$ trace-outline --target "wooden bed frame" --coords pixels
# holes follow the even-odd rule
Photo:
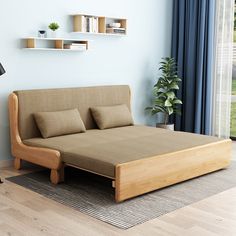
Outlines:
[[[205,174],[221,169],[226,168],[230,163],[232,146],[230,138],[229,139],[213,143],[166,154],[152,157],[117,165],[115,171],[115,177],[112,182],[115,189],[115,199],[117,203],[133,197],[152,191]],[[19,133],[18,122],[18,98],[16,94],[12,93],[9,97],[10,132],[11,134],[11,146],[12,154],[15,158],[14,164],[15,168],[19,170],[21,167],[21,160],[28,161],[50,169],[51,169],[51,182],[57,184],[64,180],[64,168],[67,164],[62,162],[59,151],[50,149],[27,146],[22,141]]]

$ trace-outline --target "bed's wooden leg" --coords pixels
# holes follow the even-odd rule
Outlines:
[[[116,188],[115,191],[115,202],[118,203],[119,203],[119,199]]]
[[[16,170],[20,170],[21,168],[21,159],[16,157],[15,156],[14,163],[14,167]]]
[[[120,197],[119,190],[117,189],[115,189],[115,201],[116,203],[120,203],[124,201],[124,199],[123,201]]]
[[[52,169],[51,172],[50,179],[53,184],[57,184],[61,182],[64,182],[64,164],[60,169],[56,170]]]
[[[114,182],[115,186],[115,202],[118,203],[122,202],[123,200],[121,199],[120,188],[120,167],[121,166],[117,165],[115,171],[116,175],[115,173],[116,177]]]

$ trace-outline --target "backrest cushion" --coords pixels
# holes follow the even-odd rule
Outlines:
[[[50,112],[38,112],[34,113],[34,117],[38,127],[43,137],[43,138],[47,138],[57,136],[69,134],[80,133],[87,131],[80,116],[78,109],[73,109],[71,110],[60,111]]]
[[[131,113],[126,104],[120,104],[122,105],[106,106],[91,107],[92,114],[100,130],[101,129],[105,129],[132,125],[134,124],[133,119]]]
[[[93,119],[90,111],[90,107],[103,106],[115,105],[122,104],[126,104],[130,110],[130,91],[129,86],[125,85],[117,85],[113,86],[103,86],[93,87],[75,88],[53,89],[29,90],[17,91],[13,92],[17,95],[19,104],[19,132],[22,140],[28,139],[41,136],[40,132],[33,117],[33,113],[40,112],[59,111],[72,109],[77,108],[79,111],[82,119],[87,130],[90,129],[97,128],[97,126]]]

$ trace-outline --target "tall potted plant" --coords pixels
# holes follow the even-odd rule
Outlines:
[[[158,113],[163,113],[164,115],[164,123],[156,124],[157,127],[162,128],[174,130],[174,124],[169,124],[169,116],[175,113],[180,115],[181,113],[178,107],[179,104],[183,104],[181,100],[177,98],[176,93],[177,90],[179,90],[179,85],[178,85],[181,81],[181,80],[177,75],[177,65],[174,59],[175,58],[166,57],[168,58],[162,58],[164,59],[160,62],[160,66],[159,70],[163,72],[162,73],[157,82],[154,86],[153,91],[154,97],[153,101],[153,105],[151,107],[147,107],[146,110],[150,112],[152,115],[156,115]]]

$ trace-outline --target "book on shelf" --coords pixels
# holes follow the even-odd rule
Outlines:
[[[81,43],[83,42],[79,43],[75,42],[74,43],[70,43],[69,45],[78,46],[86,46],[86,43]]]
[[[78,43],[73,43],[69,44],[64,44],[64,49],[68,49],[79,50],[86,50],[87,49],[87,45],[86,44]]]
[[[83,32],[96,33],[100,32],[99,31],[98,27],[99,29],[98,17],[86,16],[85,17],[84,24],[85,24],[83,28],[84,29]]]
[[[111,27],[113,28],[109,27],[106,29],[107,34],[108,33],[113,34],[126,34],[126,29],[124,28],[115,28]]]
[[[86,32],[86,17],[85,16],[81,16],[81,30],[82,32]]]
[[[92,18],[90,17],[86,17],[86,32],[91,32],[91,24]]]
[[[93,31],[94,33],[98,33],[99,32],[99,28],[98,30],[99,26],[98,21],[98,17],[93,17]]]

